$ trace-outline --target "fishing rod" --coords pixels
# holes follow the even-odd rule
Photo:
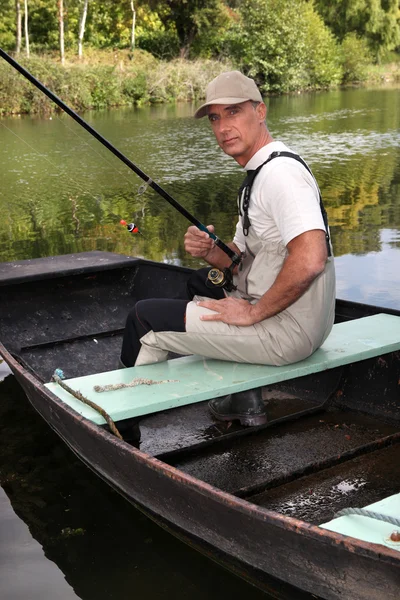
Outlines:
[[[179,203],[166,191],[154,181],[112,144],[50,90],[14,59],[0,48],[0,56],[42,92],[110,151],[142,179],[145,181],[146,188],[148,185],[154,190],[188,220],[200,230],[208,234],[217,246],[232,260],[232,264],[228,267],[222,270],[216,269],[211,269],[209,273],[208,280],[213,284],[219,287],[225,287],[228,291],[234,289],[232,281],[232,276],[233,268],[241,263],[241,256],[236,253],[187,210]]]

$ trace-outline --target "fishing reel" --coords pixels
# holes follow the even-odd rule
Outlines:
[[[233,267],[236,265],[233,262],[232,265],[221,270],[217,268],[211,268],[208,273],[206,281],[206,286],[209,288],[217,287],[222,288],[229,292],[236,290],[236,287],[233,283]]]

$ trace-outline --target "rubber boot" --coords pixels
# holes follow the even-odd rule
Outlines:
[[[228,421],[239,420],[241,425],[246,426],[259,426],[265,424],[267,421],[266,409],[262,397],[262,387],[229,395],[222,398],[214,399],[210,401],[208,405],[212,414],[217,420],[224,421]]]

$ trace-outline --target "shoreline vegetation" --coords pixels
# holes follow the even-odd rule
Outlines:
[[[79,61],[71,54],[62,66],[56,55],[47,54],[18,57],[19,62],[54,93],[76,111],[177,102],[193,102],[203,99],[207,83],[220,73],[241,67],[228,60],[217,60],[200,58],[192,59],[176,58],[168,61],[158,59],[144,50],[136,49],[134,54],[128,50],[103,49],[87,51],[84,61]],[[0,61],[0,116],[28,114],[46,116],[60,110],[55,105],[4,61]],[[365,66],[362,78],[349,79],[346,83],[322,87],[309,85],[292,89],[287,93],[297,93],[353,86],[389,85],[400,83],[400,62],[395,61],[384,64]],[[266,92],[267,96],[278,92]]]
[[[400,14],[398,0],[256,0],[151,0],[135,0],[120,2],[113,0],[0,0],[0,48],[12,53],[38,79],[77,111],[171,102],[203,100],[207,83],[224,70],[238,69],[255,80],[264,96],[333,89],[344,86],[386,84],[400,81]],[[48,114],[56,110],[41,92],[35,90],[4,61],[0,61],[0,114]]]
[[[235,68],[228,62],[204,59],[189,60],[177,58],[169,61],[159,60],[146,51],[136,49],[134,55],[128,50],[98,50],[88,51],[84,60],[80,62],[73,56],[62,65],[56,56],[42,55],[33,55],[28,59],[23,56],[16,59],[47,87],[73,109],[79,111],[108,108],[200,100],[204,95],[204,91],[208,82],[220,73]],[[26,80],[4,61],[0,61],[0,115],[26,114],[47,115],[61,110],[39,90]]]

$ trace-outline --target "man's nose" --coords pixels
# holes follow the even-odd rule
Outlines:
[[[220,118],[220,119],[218,122],[218,128],[220,132],[225,132],[229,130],[230,128],[230,124],[227,118]]]

